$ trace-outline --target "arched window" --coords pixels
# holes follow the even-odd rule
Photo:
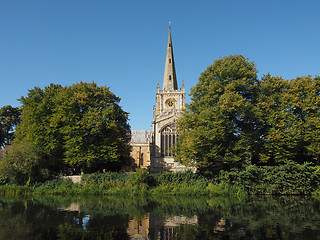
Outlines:
[[[178,134],[176,128],[176,124],[172,124],[167,126],[161,131],[161,155],[164,156],[171,156],[175,155],[173,153],[174,147],[176,143]]]
[[[144,157],[143,153],[141,153],[140,160],[140,166],[144,166]]]
[[[171,80],[171,75],[169,75],[169,80]]]

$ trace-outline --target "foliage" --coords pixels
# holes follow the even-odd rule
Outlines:
[[[81,183],[74,183],[69,179],[54,179],[28,186],[22,190],[17,185],[7,184],[0,187],[0,193],[6,193],[13,194],[15,193],[20,194],[24,191],[28,194],[39,195],[43,194],[54,195],[67,195],[71,196],[80,195],[137,196],[141,195],[156,196],[229,196],[244,197],[250,195],[279,195],[283,194],[292,195],[302,195],[313,194],[318,195],[320,192],[320,168],[309,163],[299,164],[289,160],[285,165],[275,166],[262,166],[250,165],[241,170],[237,169],[233,169],[228,171],[221,171],[219,175],[209,177],[189,172],[166,173],[150,174],[143,170],[138,171],[130,174],[110,172],[104,173],[84,174],[81,179]]]
[[[260,153],[260,163],[271,165],[275,164],[278,165],[290,160],[300,163],[307,161],[319,164],[320,142],[319,134],[320,128],[320,77],[311,78],[311,76],[303,77],[299,77],[290,81],[286,81],[279,77],[273,77],[267,74],[261,81],[259,89],[259,98],[258,109],[260,109],[260,115],[264,125],[263,144]]]
[[[127,182],[133,186],[145,187],[147,188],[152,185],[154,184],[154,179],[149,174],[146,170],[138,168],[137,170],[136,168],[136,172],[129,175],[128,180]]]
[[[79,186],[78,184],[74,184],[70,179],[52,179],[54,180],[47,181],[43,183],[38,183],[34,185],[32,190],[34,194],[50,194],[61,195],[68,194],[73,195],[79,193]]]
[[[183,116],[179,120],[178,124],[181,135],[179,136],[176,159],[184,164],[196,166],[200,170],[210,170],[222,168],[227,169],[236,166],[240,167],[251,162],[256,156],[257,145],[256,141],[258,137],[254,134],[259,127],[255,114],[255,110],[257,73],[254,63],[240,55],[230,56],[217,60],[202,73],[196,86],[191,89],[191,102]]]
[[[233,168],[241,169],[252,164],[273,166],[282,165],[289,161],[293,161],[298,163],[311,162],[320,165],[320,77],[305,76],[290,80],[285,80],[281,77],[275,77],[268,74],[257,80],[257,71],[254,64],[247,59],[240,55],[231,55],[217,60],[202,73],[196,86],[191,89],[192,102],[187,107],[185,112],[178,122],[180,134],[177,146],[176,160],[190,166],[197,166],[200,172],[209,171],[216,173],[221,169],[226,170]]]
[[[130,148],[128,144],[130,137],[130,128],[127,122],[128,118],[128,114],[122,110],[119,105],[120,99],[111,92],[108,87],[99,87],[94,83],[84,83],[82,82],[68,87],[52,84],[42,89],[36,87],[28,92],[28,96],[20,98],[23,112],[21,116],[21,123],[16,130],[17,142],[32,142],[43,155],[47,168],[53,171],[58,172],[64,169],[68,169],[75,173],[82,171],[87,172],[92,172],[103,169],[112,170],[117,170],[128,162]]]
[[[320,171],[319,167],[314,167],[309,163],[301,164],[297,164],[292,161],[288,161],[285,165],[281,165],[276,167],[267,166],[261,167],[254,165],[248,166],[243,170],[234,169],[230,171],[222,171],[219,177],[219,181],[232,185],[240,186],[246,189],[247,192],[251,194],[312,194],[320,188]]]
[[[45,179],[45,175],[48,175],[45,169],[41,167],[41,158],[39,153],[33,145],[29,143],[19,143],[13,145],[9,150],[4,159],[0,159],[0,179],[3,178],[3,183],[8,182],[14,182],[18,184],[26,184],[33,183],[42,179]]]
[[[100,173],[84,174],[81,179],[82,184],[88,184],[90,185],[95,184],[99,185],[100,184],[114,182],[126,182],[128,177],[129,176],[125,173],[109,172],[105,172],[107,173]]]
[[[15,127],[19,124],[20,120],[21,110],[17,107],[13,107],[9,105],[0,108],[0,148],[6,145],[10,145],[14,138],[14,134],[13,133],[15,129]]]
[[[173,184],[178,185],[190,185],[204,183],[211,180],[205,178],[201,175],[190,171],[185,171],[187,172],[178,172],[174,173],[168,172],[164,172],[152,175],[155,180],[156,184],[159,185]]]

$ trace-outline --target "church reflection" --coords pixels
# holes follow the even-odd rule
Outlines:
[[[201,215],[187,216],[179,215],[181,216],[165,216],[154,213],[149,213],[132,217],[127,214],[121,215],[110,215],[106,217],[97,215],[93,216],[81,212],[81,206],[77,203],[72,203],[66,207],[58,208],[59,212],[67,212],[69,217],[72,213],[72,218],[76,223],[77,226],[81,226],[83,232],[88,231],[88,235],[91,228],[95,228],[95,224],[101,224],[105,229],[106,223],[110,224],[112,222],[114,228],[112,229],[122,233],[121,237],[125,239],[146,240],[165,240],[178,239],[183,236],[183,239],[188,239],[187,236],[194,231],[197,231],[202,229],[204,222],[211,235],[223,234],[231,223],[220,217],[214,217],[209,220],[209,219]]]
[[[152,214],[148,214],[139,219],[135,217],[129,220],[127,232],[128,236],[132,239],[146,240],[153,239],[162,240],[176,239],[177,235],[174,229],[182,225],[194,225],[198,224],[198,217],[196,216],[191,217],[179,216],[165,217],[157,215]]]

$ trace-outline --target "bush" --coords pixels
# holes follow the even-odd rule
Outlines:
[[[76,184],[71,181],[71,179],[53,179],[55,180],[50,180],[43,183],[38,183],[33,186],[34,193],[49,194],[73,194],[78,193],[79,189],[78,188],[79,184]]]
[[[12,147],[8,152],[4,159],[2,159],[0,166],[0,171],[3,179],[5,178],[12,183],[16,183],[20,185],[27,184],[42,180],[40,164],[41,159],[39,154],[35,147],[31,144],[27,143],[15,143]]]
[[[204,177],[203,176],[196,173],[194,173],[190,171],[187,171],[183,172],[176,172],[174,173],[170,172],[166,172],[155,174],[153,174],[153,176],[155,180],[157,185],[166,184],[181,184],[190,185],[202,182],[206,182],[210,180],[209,179]]]
[[[149,186],[153,186],[154,184],[154,178],[150,175],[149,174],[146,170],[142,169],[136,169],[136,172],[129,175],[127,183],[133,186],[140,186],[140,187],[144,186],[144,188],[149,188]]]
[[[315,167],[310,163],[298,164],[292,161],[288,161],[285,165],[277,166],[267,166],[261,167],[254,165],[247,166],[244,170],[240,170],[222,171],[219,176],[219,182],[240,186],[244,188],[249,194],[310,194],[317,190],[320,186],[320,174],[319,167]]]
[[[108,172],[104,173],[100,173],[84,174],[81,179],[82,184],[90,184],[88,185],[95,184],[109,183],[122,182],[126,182],[128,177],[126,173]]]

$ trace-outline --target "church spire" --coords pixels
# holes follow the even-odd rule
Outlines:
[[[171,27],[169,22],[169,32],[166,57],[165,63],[165,67],[163,83],[163,89],[161,90],[165,91],[178,90],[176,74],[174,60],[172,43],[171,34]]]

